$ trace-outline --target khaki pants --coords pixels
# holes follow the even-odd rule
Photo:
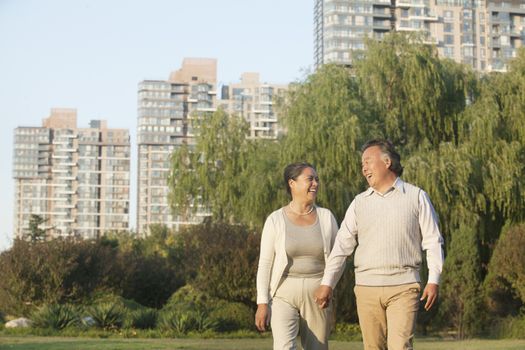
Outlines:
[[[272,333],[274,341],[274,350],[287,349],[285,350],[297,349],[296,339],[299,333],[301,340],[301,344],[304,350],[324,350],[328,349],[328,337],[330,332],[331,306],[326,309],[320,309],[314,301],[314,293],[316,289],[320,284],[321,278],[305,278],[287,277],[281,282],[272,301],[271,314],[271,321]]]
[[[419,300],[421,288],[419,283],[412,283],[403,285],[379,287],[365,286],[356,285],[354,289],[356,297],[359,322],[363,336],[364,350],[412,350],[415,325],[419,304]]]

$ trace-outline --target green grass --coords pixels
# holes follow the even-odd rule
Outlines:
[[[35,349],[42,350],[135,350],[143,349],[156,350],[178,349],[213,350],[239,349],[252,350],[270,350],[272,346],[270,338],[260,339],[114,339],[110,338],[106,339],[59,337],[44,337],[26,336],[22,337],[10,336],[1,336],[0,341],[0,349],[29,350]],[[424,339],[416,340],[415,349],[420,350],[520,350],[525,349],[525,340],[479,340],[459,341]],[[362,350],[361,342],[330,341],[330,350]]]

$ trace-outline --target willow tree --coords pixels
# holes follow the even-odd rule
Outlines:
[[[465,94],[470,88],[471,76],[462,66],[439,59],[435,47],[424,44],[421,36],[393,33],[385,36],[382,41],[368,41],[366,52],[361,59],[356,61],[355,70],[360,89],[372,108],[384,134],[399,147],[406,146],[412,149],[422,145],[436,146],[443,141],[455,141],[457,137],[457,114],[463,110],[466,102]]]
[[[241,116],[229,115],[224,110],[219,110],[206,118],[195,119],[196,140],[194,146],[184,145],[173,153],[169,178],[169,202],[174,214],[189,216],[195,214],[199,208],[205,208],[211,211],[213,219],[246,224],[252,227],[262,227],[265,217],[276,208],[279,196],[278,184],[280,171],[278,167],[279,146],[275,141],[247,139],[249,128],[248,124]]]
[[[374,132],[373,121],[368,118],[368,114],[358,94],[357,84],[345,68],[334,65],[324,65],[302,82],[294,85],[290,89],[282,109],[282,120],[287,132],[282,144],[281,159],[283,165],[290,162],[305,161],[313,163],[317,168],[321,184],[318,200],[321,204],[330,208],[340,220],[354,196],[364,188],[364,182],[360,173],[360,159],[359,150],[367,135]]]

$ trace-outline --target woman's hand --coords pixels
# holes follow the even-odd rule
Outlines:
[[[258,304],[257,310],[255,316],[255,324],[257,329],[261,332],[265,332],[267,327],[270,323],[270,309],[267,304]]]

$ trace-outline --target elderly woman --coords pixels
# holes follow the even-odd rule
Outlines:
[[[303,350],[329,349],[327,342],[330,330],[331,308],[321,310],[315,303],[314,292],[320,284],[326,261],[330,253],[338,229],[336,221],[330,210],[316,206],[315,201],[319,188],[319,179],[314,167],[307,163],[294,163],[287,166],[284,171],[284,179],[291,201],[285,206],[271,213],[266,220],[262,234],[257,279],[257,302],[258,306],[255,318],[255,323],[258,330],[264,332],[270,323],[274,341],[274,349],[296,349],[296,338],[299,333]]]

